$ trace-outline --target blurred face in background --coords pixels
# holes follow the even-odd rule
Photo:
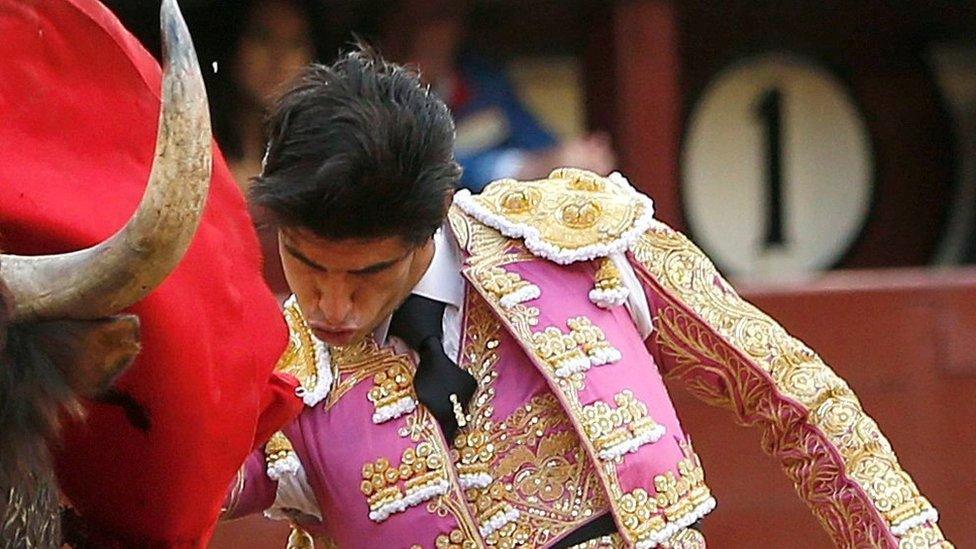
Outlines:
[[[410,63],[417,65],[420,69],[424,80],[435,87],[449,80],[453,74],[462,32],[462,22],[456,17],[447,16],[421,22],[412,34],[410,43],[407,48],[405,59]]]
[[[314,52],[310,26],[303,11],[293,2],[286,0],[256,0],[251,7],[239,46],[234,68],[236,82],[245,99],[254,105],[267,108],[282,85],[291,80],[301,68],[312,61]]]
[[[458,53],[464,37],[465,19],[468,12],[467,0],[399,0],[388,4],[389,8],[380,23],[380,47],[389,57],[402,64],[412,64],[418,66],[425,81],[435,87],[448,83],[453,75]]]

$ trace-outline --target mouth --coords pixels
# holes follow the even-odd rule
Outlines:
[[[341,328],[336,329],[319,326],[310,326],[313,333],[318,339],[330,345],[341,346],[351,343],[357,332],[355,329]]]

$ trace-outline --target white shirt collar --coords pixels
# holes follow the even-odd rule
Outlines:
[[[421,279],[413,289],[411,293],[441,302],[459,309],[463,306],[465,288],[464,281],[461,271],[462,262],[460,250],[447,222],[435,232],[433,237],[435,250],[432,260],[427,270]],[[377,342],[385,342],[387,338],[391,317],[378,326],[374,332],[374,337]]]

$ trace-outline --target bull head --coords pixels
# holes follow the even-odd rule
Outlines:
[[[208,193],[212,166],[212,139],[206,93],[194,48],[176,0],[162,0],[161,12],[163,47],[163,90],[155,153],[147,188],[136,212],[119,232],[93,247],[70,253],[41,256],[0,255],[0,291],[0,323],[8,330],[0,338],[0,466],[0,540],[22,540],[29,546],[60,545],[56,516],[57,492],[50,470],[47,444],[56,438],[61,413],[82,414],[76,397],[97,395],[132,362],[138,351],[138,319],[131,315],[113,316],[147,296],[177,266],[196,232]]]

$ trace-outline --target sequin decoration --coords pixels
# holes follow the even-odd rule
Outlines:
[[[597,401],[583,407],[582,415],[584,430],[596,449],[600,458],[604,460],[618,460],[626,454],[636,452],[641,446],[656,442],[665,434],[665,427],[654,421],[648,414],[647,406],[635,398],[631,391],[626,390],[614,395],[615,408],[602,401]]]
[[[450,489],[450,483],[444,462],[430,443],[422,442],[415,447],[405,449],[398,465],[391,464],[389,460],[383,457],[363,465],[362,472],[361,492],[367,499],[369,506],[369,518],[376,522],[382,522],[392,515],[440,495],[446,494]]]

